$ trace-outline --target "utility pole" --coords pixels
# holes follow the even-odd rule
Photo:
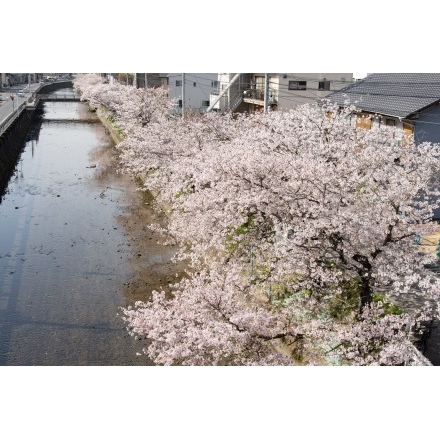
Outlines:
[[[267,73],[265,73],[265,80],[264,99],[264,112],[266,113],[268,112],[269,94],[269,74]]]
[[[147,86],[147,73],[145,73],[144,76],[144,81],[145,83],[144,87],[146,90]]]
[[[185,75],[186,74],[182,73],[182,118],[184,117],[185,105]]]

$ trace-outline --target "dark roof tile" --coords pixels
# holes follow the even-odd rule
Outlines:
[[[440,100],[440,73],[374,73],[361,80],[327,96],[326,99],[339,105],[355,105],[359,110],[392,116],[404,118]]]

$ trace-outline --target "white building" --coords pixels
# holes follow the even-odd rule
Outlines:
[[[331,93],[345,87],[353,82],[353,73],[268,73],[268,92],[267,96],[268,106],[273,109],[285,111],[306,103],[315,103],[321,99],[323,99]],[[250,112],[261,111],[264,107],[264,102],[266,86],[266,73],[222,73],[218,75],[219,89],[210,96],[210,110],[241,112]]]
[[[177,103],[175,110],[176,113],[181,113],[183,108],[185,112],[190,111],[201,113],[206,111],[210,104],[210,97],[212,93],[218,90],[218,73],[166,73],[167,81],[168,95],[169,99],[176,99]]]

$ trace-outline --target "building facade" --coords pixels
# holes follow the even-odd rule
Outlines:
[[[0,73],[0,87],[7,87],[24,84],[33,83],[41,81],[43,77],[43,73]]]
[[[202,113],[206,111],[210,104],[210,97],[213,92],[217,91],[218,87],[218,73],[168,73],[163,75],[166,80],[169,100],[174,100],[176,104],[174,112],[177,114],[184,112],[191,112]]]
[[[236,112],[246,112],[253,113],[264,109],[265,99],[267,100],[267,106],[274,110],[287,111],[303,104],[313,104],[320,100],[325,98],[331,93],[345,87],[353,82],[353,73],[271,73],[267,74],[263,73],[220,73],[218,77],[219,87],[211,96],[210,100],[211,106],[210,110],[225,112],[231,111]]]

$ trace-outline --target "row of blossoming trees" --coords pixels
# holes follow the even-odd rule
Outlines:
[[[176,257],[187,262],[187,276],[172,287],[172,295],[161,292],[146,292],[146,301],[125,310],[125,319],[132,334],[145,336],[151,341],[146,352],[157,364],[172,365],[397,365],[406,363],[413,353],[412,332],[421,320],[438,315],[439,281],[426,267],[434,257],[419,252],[411,239],[414,234],[428,234],[432,229],[432,208],[439,206],[440,149],[428,143],[417,146],[410,140],[402,147],[393,142],[393,131],[355,130],[351,121],[351,109],[339,110],[329,105],[300,107],[290,112],[272,112],[250,115],[189,115],[184,118],[171,116],[170,103],[164,89],[139,89],[119,84],[105,84],[100,75],[88,74],[77,77],[74,84],[92,106],[106,108],[125,137],[117,146],[124,171],[142,180],[144,190],[154,190],[158,207],[170,206],[173,211],[163,235],[180,249]],[[385,295],[412,295],[414,290],[422,291],[427,302],[417,313],[407,314],[392,305]]]

